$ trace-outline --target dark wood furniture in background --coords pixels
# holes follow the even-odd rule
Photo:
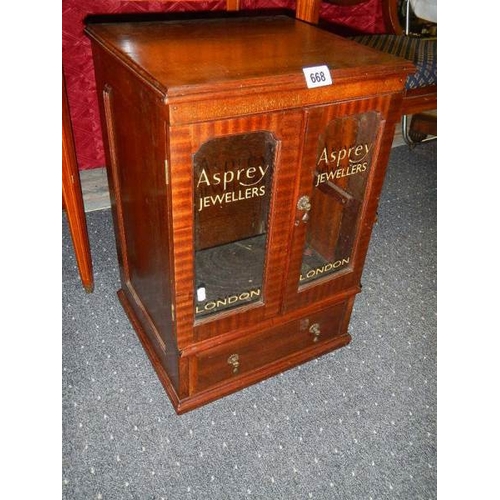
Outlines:
[[[401,112],[402,115],[412,115],[426,111],[436,110],[437,106],[437,85],[433,85],[425,86],[414,89],[405,89]],[[398,13],[398,4],[399,0],[383,0],[382,4],[384,17],[387,29],[387,33],[392,33],[396,35],[404,35],[404,31],[399,20]],[[342,2],[342,0],[333,0],[336,2]]]
[[[92,42],[121,279],[119,298],[178,414],[188,411],[349,343],[348,323],[361,278],[396,123],[399,119],[404,83],[413,66],[408,61],[374,51],[287,16],[253,17],[230,16],[224,19],[160,22],[89,24],[85,30]],[[317,21],[317,2],[299,3],[298,12],[309,21]]]
[[[434,75],[429,79],[432,83],[428,83],[427,78],[422,74],[418,74],[419,85],[412,88],[406,87],[401,108],[403,137],[410,147],[427,135],[436,136],[437,132],[437,115],[424,114],[437,109],[437,83],[434,79]],[[386,29],[382,34],[368,34],[362,37],[354,36],[355,40],[369,46],[379,48],[390,53],[403,57],[409,46],[403,38],[415,36],[401,26],[399,11],[401,0],[382,0],[383,17]],[[428,46],[420,45],[421,54],[419,64],[428,64],[435,56],[435,40],[423,40],[427,37],[418,36],[419,40],[415,43],[426,44]],[[329,3],[345,7],[347,14],[349,7],[356,7],[369,0],[324,0]],[[390,43],[385,43],[386,35],[395,37],[390,39]],[[410,16],[411,8],[406,15]],[[327,25],[323,26],[328,29]]]
[[[402,128],[405,140],[411,147],[429,137],[437,138],[437,114],[428,113],[437,110],[437,83],[430,85],[423,85],[414,89],[406,89],[402,107]],[[411,36],[401,25],[397,14],[398,0],[383,0],[384,14],[386,25],[391,27],[392,32],[400,36]],[[411,14],[409,4],[407,7],[407,15]]]
[[[83,286],[87,292],[92,292],[94,287],[93,273],[91,255],[79,173],[74,143],[64,76],[63,74],[62,81],[62,194],[63,208],[66,212],[71,236],[75,252],[78,269]]]

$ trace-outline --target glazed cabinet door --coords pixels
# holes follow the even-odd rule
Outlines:
[[[375,213],[384,168],[378,168],[378,162],[385,167],[387,152],[392,135],[381,144],[390,100],[389,96],[313,108],[306,110],[306,126],[301,174],[295,201],[295,214],[289,271],[287,277],[284,309],[288,310],[331,298],[340,293],[356,293],[359,283]]]
[[[175,314],[179,344],[203,340],[230,331],[235,331],[276,315],[281,307],[283,281],[286,270],[286,258],[293,213],[288,209],[292,205],[298,171],[303,114],[299,111],[277,113],[172,127],[170,133],[169,158],[171,197],[177,201],[172,207],[173,237],[174,242]]]

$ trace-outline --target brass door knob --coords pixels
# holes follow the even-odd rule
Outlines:
[[[304,214],[302,218],[302,222],[306,223],[309,219],[309,212],[311,208],[310,198],[306,195],[300,197],[297,203],[297,209],[304,212]]]

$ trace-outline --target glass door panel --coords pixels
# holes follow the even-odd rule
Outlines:
[[[270,132],[259,131],[219,137],[206,141],[193,156],[194,177],[194,190],[195,294],[195,317],[200,318],[255,302],[263,302],[263,285],[273,176],[275,168],[277,142]]]
[[[332,278],[335,274],[351,269],[355,241],[365,192],[380,124],[379,113],[372,111],[364,113],[336,118],[329,122],[317,139],[317,151],[313,177],[313,183],[310,196],[304,196],[298,201],[297,209],[303,213],[302,222],[306,223],[306,233],[302,256],[302,263],[300,271],[299,288],[326,277]]]

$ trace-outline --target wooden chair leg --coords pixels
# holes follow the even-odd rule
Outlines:
[[[425,136],[437,136],[437,118],[435,115],[420,113],[413,116],[410,125],[410,134]]]
[[[93,291],[94,285],[92,264],[83,199],[79,174],[77,164],[68,103],[65,85],[63,77],[62,116],[62,190],[63,206],[66,211],[70,230],[81,280],[84,288],[89,293]]]
[[[403,138],[406,144],[411,148],[412,148],[421,143],[437,139],[437,116],[423,113],[418,113],[420,114],[413,115],[410,122],[408,115],[403,115],[401,125]]]

